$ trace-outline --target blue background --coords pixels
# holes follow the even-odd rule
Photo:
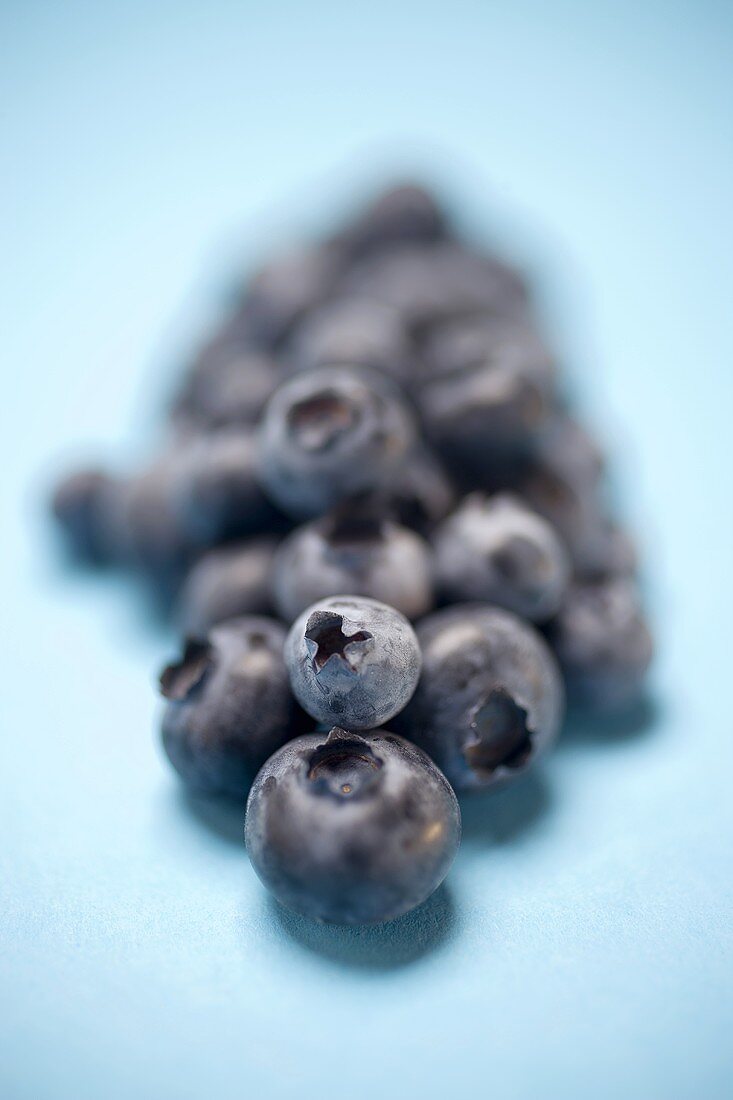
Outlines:
[[[729,4],[708,2],[402,3],[28,3],[0,4],[2,464],[2,654],[0,1091],[5,1098],[232,1097],[438,1096],[687,1098],[731,1095],[733,740],[731,653],[733,286],[733,15]],[[43,516],[42,495],[64,461],[98,453],[123,462],[149,445],[176,360],[215,310],[236,266],[254,260],[263,245],[318,226],[360,184],[414,167],[447,188],[467,224],[495,235],[538,275],[542,305],[588,416],[612,447],[625,511],[643,541],[659,650],[654,679],[655,719],[641,730],[572,729],[542,774],[494,800],[468,806],[464,844],[446,889],[421,914],[382,931],[320,930],[277,911],[255,880],[241,845],[241,815],[186,801],[163,763],[154,735],[153,673],[174,645],[131,585],[63,569]]]

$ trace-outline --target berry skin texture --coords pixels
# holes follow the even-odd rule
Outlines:
[[[608,713],[620,712],[638,702],[642,694],[645,678],[653,656],[653,641],[641,606],[637,586],[629,578],[618,577],[595,583],[578,583],[572,586],[559,613],[550,625],[548,634],[564,673],[571,701]]]
[[[429,753],[457,791],[496,789],[517,777],[555,741],[564,712],[564,693],[560,673],[550,649],[535,629],[510,612],[484,604],[461,604],[436,612],[424,619],[416,631],[423,655],[423,672],[413,699],[398,720],[397,729]]]
[[[244,798],[259,768],[279,747],[308,728],[308,721],[293,700],[282,655],[285,632],[280,624],[264,617],[248,616],[216,625],[203,641],[188,641],[181,660],[165,668],[160,678],[161,690],[168,702],[162,717],[162,740],[166,755],[187,786],[198,793]]]
[[[337,721],[352,730],[371,729],[384,724],[404,708],[414,691],[420,674],[421,656],[415,633],[406,618],[393,608],[374,600],[356,596],[337,596],[314,604],[303,612],[290,629],[285,647],[285,659],[294,693],[304,710],[320,722],[329,725]]]
[[[424,752],[387,730],[372,730],[360,736],[336,727],[331,732],[304,736],[284,746],[265,764],[254,782],[247,805],[245,836],[250,860],[263,883],[283,905],[303,915],[321,921],[351,925],[374,924],[400,917],[420,904],[443,882],[459,846],[461,827],[459,805],[449,783]]]
[[[184,636],[200,637],[215,623],[248,614],[269,614],[272,610],[270,585],[273,560],[277,544],[274,539],[260,538],[215,547],[203,555],[189,571],[178,600],[178,623]]]
[[[329,367],[296,376],[278,389],[267,406],[259,435],[259,474],[263,485],[275,503],[294,516],[307,517],[320,514],[351,496],[383,486],[397,469],[412,445],[415,430],[412,418],[387,379],[375,372],[359,369]]]
[[[531,621],[542,622],[558,612],[569,581],[570,565],[568,554],[552,526],[517,498],[509,494],[498,494],[492,498],[473,493],[436,531],[434,538],[438,584],[447,602],[485,601],[505,608]]]
[[[334,514],[297,529],[280,545],[275,561],[273,583],[276,609],[282,618],[290,623],[306,608],[320,599],[344,592],[371,597],[395,608],[411,620],[426,614],[434,605],[432,555],[427,543],[416,533],[387,520],[362,514],[361,510]]]

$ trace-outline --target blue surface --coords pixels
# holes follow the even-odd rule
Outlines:
[[[2,469],[4,616],[2,668],[0,1092],[4,1098],[372,1097],[715,1098],[731,1095],[733,731],[729,699],[732,535],[730,435],[733,349],[732,8],[721,3],[371,4],[350,14],[339,4],[186,4],[0,4],[1,286],[4,380]],[[583,407],[613,446],[626,511],[644,540],[660,653],[655,673],[656,718],[641,731],[575,730],[535,781],[467,810],[465,842],[445,892],[421,915],[383,932],[320,930],[283,915],[267,902],[242,850],[239,817],[186,803],[160,757],[154,737],[153,672],[173,645],[128,584],[63,571],[43,520],[39,497],[63,458],[98,452],[121,460],[146,445],[178,354],[207,318],[236,260],[254,259],[261,242],[323,217],[343,186],[391,167],[422,166],[461,203],[467,223],[497,228],[510,250],[536,268],[552,329],[573,370]]]

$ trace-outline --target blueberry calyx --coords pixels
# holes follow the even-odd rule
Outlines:
[[[301,448],[310,451],[324,451],[334,444],[339,437],[354,426],[355,414],[354,408],[337,393],[333,391],[325,391],[294,404],[288,414],[289,425],[297,435]]]
[[[357,734],[346,731],[340,727],[333,727],[324,743],[316,747],[307,762],[307,779],[312,786],[314,793],[332,796],[339,800],[347,801],[363,795],[380,777],[383,760],[375,754],[368,742]]]
[[[205,679],[214,666],[213,650],[208,643],[189,638],[186,643],[183,655],[180,661],[172,663],[164,668],[159,679],[161,694],[171,701],[181,702],[191,697],[203,684]]]
[[[355,673],[361,661],[373,644],[373,635],[365,630],[357,630],[349,634],[345,628],[345,621],[342,615],[328,611],[316,611],[309,617],[305,632],[305,642],[316,674],[322,671],[328,661],[333,658],[340,662],[348,672]]]
[[[500,768],[519,769],[526,763],[533,751],[532,737],[533,731],[529,728],[527,711],[504,689],[498,688],[491,691],[488,696],[475,710],[470,727],[474,736],[464,747],[463,754],[470,767],[476,771],[492,774]]]

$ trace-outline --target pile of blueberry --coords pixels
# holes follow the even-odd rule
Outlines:
[[[252,277],[237,308],[195,358],[171,406],[166,443],[146,469],[129,477],[89,469],[63,481],[54,498],[54,513],[79,558],[133,568],[169,606],[186,638],[182,656],[162,673],[164,751],[186,785],[198,791],[248,800],[245,832],[250,859],[263,882],[284,905],[321,920],[359,924],[389,920],[419,905],[443,881],[461,840],[457,793],[492,790],[516,779],[554,742],[564,718],[565,698],[605,715],[637,702],[651,657],[651,639],[640,604],[633,545],[608,512],[600,451],[569,411],[552,356],[536,328],[522,278],[497,258],[459,239],[435,197],[416,185],[387,190],[354,220],[327,240],[275,259]]]

